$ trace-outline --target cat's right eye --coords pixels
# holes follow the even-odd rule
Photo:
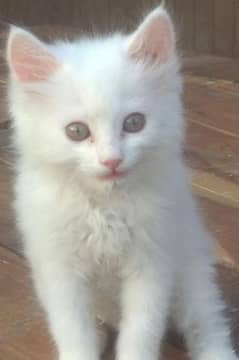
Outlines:
[[[90,131],[87,125],[81,122],[73,122],[66,126],[65,130],[66,134],[71,140],[76,142],[80,142],[86,139],[90,136]]]
[[[123,130],[128,133],[136,133],[140,131],[144,128],[146,122],[145,117],[143,114],[139,113],[133,113],[129,115],[128,115],[124,121],[123,126]]]

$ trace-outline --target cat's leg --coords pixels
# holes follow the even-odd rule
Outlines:
[[[54,257],[51,262],[46,259],[44,261],[32,264],[34,280],[39,296],[47,313],[51,332],[58,348],[60,360],[98,360],[100,351],[96,329],[95,322],[90,313],[90,298],[88,286],[85,280],[77,276],[72,269]]]
[[[99,341],[100,354],[104,356],[105,350],[106,352],[109,344],[109,341],[111,337],[112,330],[109,325],[103,322],[98,318],[96,318],[96,324],[97,334]]]
[[[133,274],[124,279],[122,290],[122,318],[119,330],[119,336],[117,346],[117,360],[158,360],[160,343],[165,331],[166,322],[170,289],[167,277],[160,277],[157,270],[148,268]]]
[[[191,358],[194,360],[234,360],[238,359],[233,350],[230,338],[230,329],[224,314],[224,305],[218,288],[215,281],[215,272],[213,266],[205,263],[205,259],[203,258],[199,261],[195,261],[193,267],[188,271],[183,280],[182,292],[179,297],[179,302],[177,312],[177,325],[184,334]]]

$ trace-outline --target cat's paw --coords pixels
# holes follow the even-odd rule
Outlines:
[[[81,360],[81,357],[79,353],[75,353],[65,352],[67,353],[63,353],[59,356],[59,360]]]
[[[97,323],[97,330],[99,342],[100,352],[100,353],[102,356],[107,348],[108,342],[108,341],[110,334],[110,329],[106,324],[102,323],[98,322],[100,323]]]
[[[59,360],[81,360],[79,355],[75,354],[77,355],[71,355],[63,354],[65,355],[61,355],[59,358]]]
[[[213,352],[205,353],[197,358],[197,360],[239,360],[239,357],[234,352],[230,350],[231,351],[217,351]]]
[[[58,360],[96,360],[96,358],[91,356],[86,357],[79,351],[64,351],[66,352],[61,352],[59,356]]]

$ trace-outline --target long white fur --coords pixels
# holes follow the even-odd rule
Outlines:
[[[213,242],[201,223],[196,205],[190,191],[190,178],[182,159],[181,150],[184,133],[184,124],[181,97],[181,78],[178,59],[175,53],[163,64],[150,66],[145,59],[137,60],[130,57],[127,50],[132,44],[132,36],[117,34],[105,38],[83,39],[71,43],[61,42],[44,46],[62,65],[45,81],[31,83],[18,81],[10,51],[14,37],[26,31],[14,28],[11,32],[8,44],[8,60],[10,68],[9,99],[9,109],[14,121],[15,134],[14,139],[19,155],[16,166],[15,203],[18,224],[21,232],[26,255],[31,265],[34,283],[47,314],[50,328],[58,348],[60,360],[99,360],[100,348],[95,325],[95,316],[118,328],[117,360],[156,360],[168,320],[172,320],[185,337],[192,360],[237,360],[232,348],[229,327],[223,313],[223,302],[215,281],[214,261],[212,253]],[[72,143],[65,135],[64,128],[69,122],[84,119],[94,131],[95,142]],[[121,169],[129,172],[122,178],[115,181],[101,181],[98,176],[107,172],[99,160],[120,155],[124,158]],[[122,121],[129,113],[137,111],[146,114],[147,124],[142,132],[121,138]],[[158,8],[146,20],[150,24],[150,17],[164,17],[172,30],[171,20],[163,8]]]

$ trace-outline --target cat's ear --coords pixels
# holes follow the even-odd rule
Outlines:
[[[176,45],[175,36],[173,25],[171,19],[169,15],[162,5],[150,13],[136,31],[130,36],[128,46],[128,53],[130,57],[150,63],[156,63],[160,64],[167,63],[172,58],[175,53],[176,49]]]
[[[7,60],[12,74],[19,82],[23,83],[27,83],[43,81],[47,80],[59,67],[60,65],[57,59],[51,54],[46,45],[39,40],[32,34],[20,28],[12,27],[9,34],[7,45]]]

